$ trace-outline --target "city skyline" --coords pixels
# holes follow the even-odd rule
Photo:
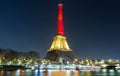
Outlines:
[[[90,1],[84,0],[86,1],[78,1],[80,0],[75,1],[69,0],[70,1],[64,0],[63,3],[63,17],[64,15],[63,21],[64,19],[65,34],[67,38],[68,43],[70,47],[73,51],[73,54],[79,58],[80,59],[87,58],[96,59],[109,58],[119,59],[120,47],[120,35],[119,37],[120,32],[119,27],[120,29],[120,12],[119,8],[120,8],[119,2],[111,1],[103,1],[105,0],[98,1],[94,0]],[[58,11],[57,4],[58,6],[58,1],[54,1],[40,0],[42,1],[37,0],[35,1],[29,0],[23,1],[25,0],[17,1],[11,0],[13,1],[9,1],[5,2],[5,1],[0,2],[1,7],[0,8],[1,9],[0,16],[0,28],[1,26],[0,35],[1,35],[0,40],[0,48],[9,48],[21,51],[37,50],[42,55],[42,59],[46,54],[52,42],[53,36],[57,35],[56,34],[57,24],[57,17]]]

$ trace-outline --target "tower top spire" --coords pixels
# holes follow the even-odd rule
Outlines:
[[[63,7],[63,3],[62,5],[61,1],[58,5],[58,19],[57,30],[57,34],[60,35],[64,35],[65,34],[64,31],[63,18],[63,9],[62,11]]]

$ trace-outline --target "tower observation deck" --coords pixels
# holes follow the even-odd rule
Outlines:
[[[63,17],[63,5],[64,4],[60,3],[58,5],[58,17],[57,21],[58,19],[57,30],[57,35],[53,37],[53,41],[51,46],[47,53],[46,57],[44,58],[51,61],[58,61],[62,60],[67,61],[73,61],[75,58],[72,53],[72,51],[69,47],[67,42],[64,30]]]

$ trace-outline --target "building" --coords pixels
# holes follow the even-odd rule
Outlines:
[[[58,4],[58,10],[59,8],[58,13],[58,17],[57,32],[57,36],[56,34],[53,38],[53,41],[51,46],[47,53],[46,57],[45,58],[46,60],[55,61],[74,61],[75,57],[73,55],[72,51],[69,46],[67,42],[64,30],[63,17],[63,13],[62,8],[63,10],[63,4],[61,3]]]

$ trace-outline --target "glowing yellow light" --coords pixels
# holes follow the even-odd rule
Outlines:
[[[71,51],[71,50],[68,45],[66,39],[66,37],[64,36],[58,35],[54,37],[53,40],[52,44],[49,50],[48,51],[54,50],[58,50]]]

